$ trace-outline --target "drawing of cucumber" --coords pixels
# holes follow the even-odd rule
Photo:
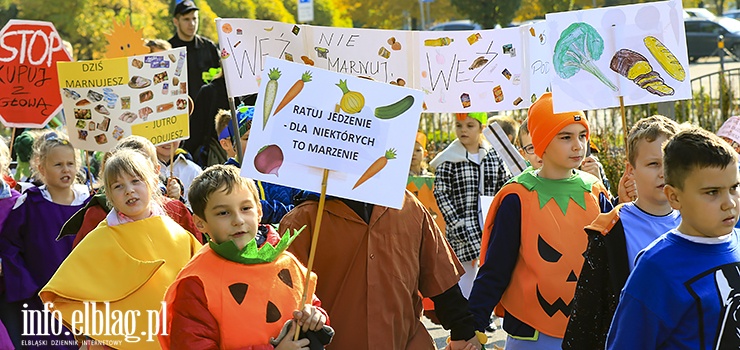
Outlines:
[[[414,96],[408,95],[402,99],[392,104],[375,108],[374,113],[375,116],[380,119],[391,119],[396,117],[402,114],[408,110],[413,105],[414,101]]]

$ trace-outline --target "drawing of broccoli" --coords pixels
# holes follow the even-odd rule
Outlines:
[[[619,90],[602,72],[594,63],[601,57],[604,49],[604,43],[603,39],[597,31],[591,25],[581,22],[577,22],[572,24],[562,32],[555,46],[553,58],[553,65],[558,75],[563,79],[567,79],[573,76],[582,69],[594,75],[604,84],[614,91]]]

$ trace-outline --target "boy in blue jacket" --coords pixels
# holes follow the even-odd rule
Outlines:
[[[661,236],[638,255],[637,263],[624,288],[607,339],[607,349],[739,349],[740,345],[738,314],[740,310],[740,254],[737,231],[733,230],[740,210],[739,175],[737,168],[737,155],[731,147],[717,136],[702,129],[695,128],[678,133],[664,148],[665,193],[672,207],[680,212],[682,217],[678,227]]]

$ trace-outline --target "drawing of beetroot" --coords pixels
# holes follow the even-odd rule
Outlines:
[[[273,174],[279,177],[278,171],[282,164],[284,159],[283,153],[280,147],[274,144],[262,147],[258,152],[254,159],[254,165],[256,170],[264,174]]]

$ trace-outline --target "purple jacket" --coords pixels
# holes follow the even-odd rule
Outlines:
[[[51,202],[45,199],[37,186],[25,190],[25,201],[12,210],[11,215],[4,214],[7,219],[4,226],[0,232],[0,258],[2,258],[3,278],[5,286],[6,300],[11,303],[35,297],[39,291],[49,280],[63,261],[71,251],[74,237],[70,236],[55,241],[63,224],[77,211],[84,206],[84,203],[79,205],[62,205]],[[0,201],[0,207],[4,206],[9,202],[12,208],[14,201]],[[0,215],[4,212],[0,209]]]

